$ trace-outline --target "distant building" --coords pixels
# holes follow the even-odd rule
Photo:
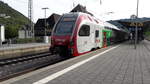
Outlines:
[[[45,27],[46,29],[46,36],[50,36],[51,34],[51,32],[55,24],[58,20],[60,17],[60,15],[53,13],[50,17],[46,18],[43,19],[38,19],[38,20],[34,26],[34,32],[35,36],[45,36]],[[93,14],[87,11],[85,6],[83,6],[79,4],[69,12],[80,12],[87,13],[93,16]],[[46,21],[47,29],[45,26],[45,19],[46,19]]]
[[[28,25],[25,25],[21,28],[20,27],[18,34],[20,39],[21,38],[31,38],[32,37],[31,32]]]
[[[135,33],[136,25],[137,24],[138,35],[138,39],[143,39],[144,37],[144,33],[147,29],[148,31],[150,27],[150,18],[136,18],[136,16],[131,16],[131,19],[122,19],[118,21],[120,23],[126,27],[127,27],[129,31],[133,34],[133,39],[135,37]]]
[[[46,22],[47,28],[45,26],[45,19],[38,19],[38,20],[34,26],[35,37],[36,36],[44,36],[45,34],[45,27],[46,29],[46,35],[49,36],[51,35],[51,32],[56,22],[57,22],[60,17],[60,15],[53,13],[50,17],[46,18]]]
[[[38,20],[35,25],[34,28],[35,37],[36,36],[44,36],[44,31],[45,27],[44,20],[46,19],[38,19]]]

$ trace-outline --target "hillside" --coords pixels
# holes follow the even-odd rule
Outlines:
[[[22,27],[23,26],[28,23],[28,18],[24,16],[24,15],[10,7],[9,5],[1,1],[0,2],[0,15],[1,13],[0,20],[0,24],[4,24],[6,29],[5,32],[6,39],[7,38],[13,38],[18,36],[18,29]],[[8,18],[3,18],[6,16],[11,16]],[[3,15],[5,16],[2,16]]]

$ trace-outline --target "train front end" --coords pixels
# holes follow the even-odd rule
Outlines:
[[[73,56],[73,49],[72,49],[74,41],[73,43],[73,35],[75,28],[76,25],[75,25],[78,15],[76,14],[65,14],[61,16],[61,17],[55,26],[52,33],[51,40],[51,44],[50,49],[49,49],[51,53],[56,53],[63,57],[69,57]]]

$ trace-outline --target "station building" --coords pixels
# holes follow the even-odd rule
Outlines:
[[[53,13],[52,15],[47,18],[42,19],[38,19],[38,20],[34,26],[35,37],[36,36],[45,36],[45,32],[46,32],[46,36],[50,36],[51,34],[51,30],[52,32],[53,27],[58,20],[60,16],[61,15]],[[45,19],[46,21],[46,26],[45,23]],[[46,28],[46,29],[45,30],[45,28]]]
[[[138,18],[136,19],[124,19],[118,20],[118,22],[125,26],[132,34],[133,36],[133,40],[135,38],[135,34],[136,26],[137,25],[138,36],[138,40],[143,40],[144,38],[144,32],[148,31],[149,29],[150,31],[150,18]]]

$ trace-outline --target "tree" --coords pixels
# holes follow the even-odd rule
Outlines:
[[[6,39],[14,38],[18,36],[18,30],[17,26],[15,26],[7,25],[5,29],[5,33]]]

